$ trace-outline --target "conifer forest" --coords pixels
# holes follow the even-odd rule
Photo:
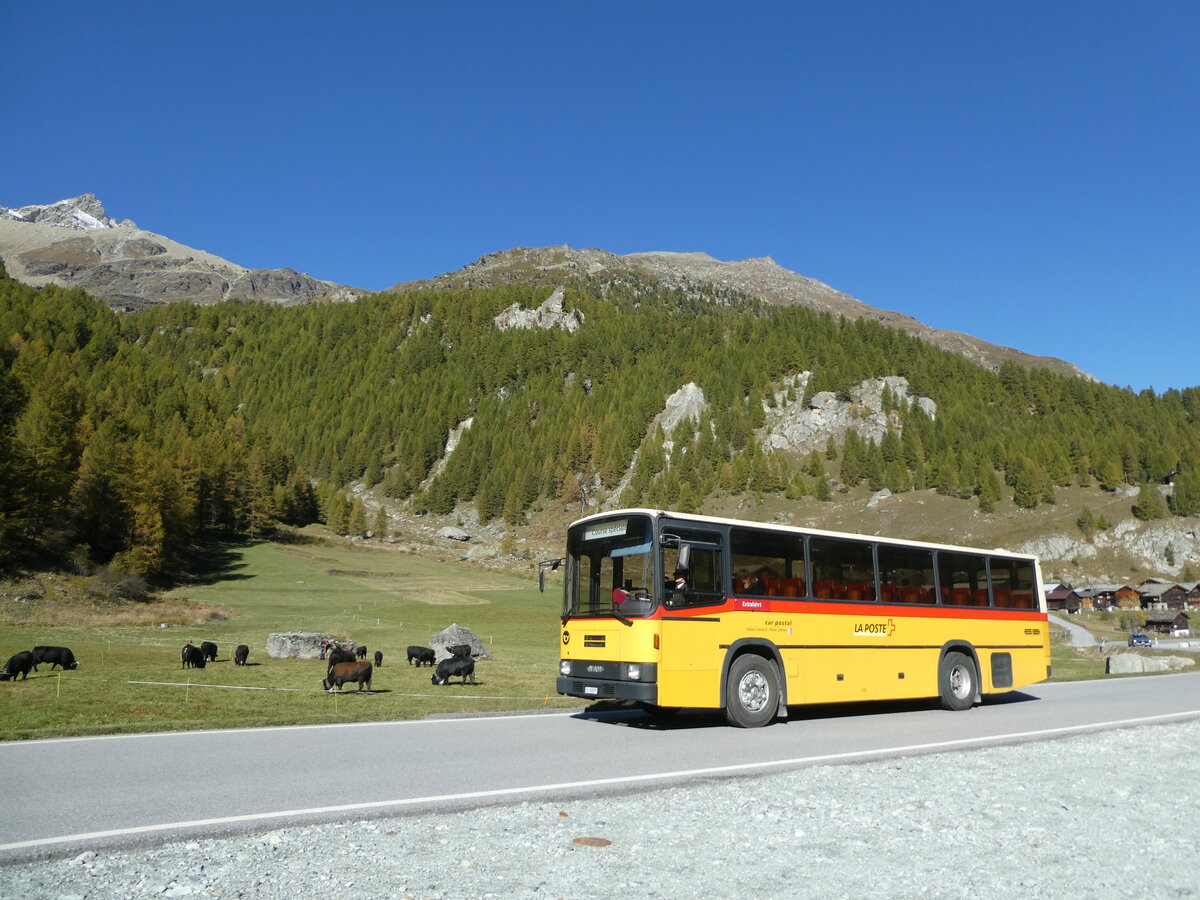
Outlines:
[[[742,296],[683,297],[651,284],[571,284],[565,292],[566,307],[582,316],[579,329],[500,329],[492,320],[513,303],[532,309],[545,299],[545,288],[524,287],[376,294],[354,302],[283,307],[253,303],[175,304],[121,315],[78,289],[22,286],[0,272],[0,567],[105,565],[164,581],[185,573],[193,546],[205,535],[269,536],[278,525],[322,522],[343,535],[367,533],[374,521],[347,487],[365,482],[397,506],[443,513],[473,503],[481,521],[521,522],[540,501],[622,492],[625,504],[697,511],[709,496],[752,491],[827,498],[833,483],[902,492],[932,488],[989,512],[1002,497],[1028,509],[1053,502],[1056,488],[1079,484],[1109,491],[1176,479],[1170,506],[1152,489],[1138,502],[1145,516],[1200,515],[1200,388],[1141,393],[1006,362],[995,372],[870,320],[846,321],[800,307],[776,307]],[[865,379],[897,374],[937,405],[937,415],[886,395],[901,424],[875,443],[850,432],[843,444],[787,454],[765,448],[759,431],[784,379],[803,370],[813,373],[803,391],[845,393]],[[711,411],[670,435],[649,427],[668,396],[690,381],[702,387]],[[456,450],[443,461],[448,435],[469,419]]]

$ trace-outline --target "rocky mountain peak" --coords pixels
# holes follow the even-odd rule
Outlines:
[[[35,287],[53,284],[82,288],[118,310],[135,310],[170,302],[214,303],[234,298],[281,304],[306,303],[314,300],[351,301],[370,292],[321,280],[291,269],[251,269],[138,228],[132,221],[111,218],[95,194],[89,193],[47,205],[32,205],[14,209],[0,207],[0,256],[10,277]]]
[[[50,204],[30,205],[15,209],[0,207],[0,218],[85,231],[90,230],[115,228],[121,226],[138,227],[129,219],[119,221],[108,216],[104,206],[95,194],[89,192]]]

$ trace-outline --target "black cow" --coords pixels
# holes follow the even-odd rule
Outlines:
[[[77,668],[78,664],[69,648],[52,646],[35,646],[32,651],[34,661],[33,670],[38,671],[38,665],[44,663],[50,663],[52,672],[56,666],[61,666],[63,670],[73,670]]]
[[[331,650],[326,657],[327,661],[327,669],[332,669],[336,664],[355,661],[355,657],[353,652],[339,647]]]
[[[367,649],[366,645],[361,645],[355,648],[355,654],[358,660],[365,660],[367,653]]]
[[[469,678],[471,683],[476,683],[474,672],[475,663],[473,659],[455,656],[441,661],[431,679],[432,685],[445,685],[449,683],[449,678],[455,676],[461,676],[465,685]]]
[[[218,651],[217,644],[211,641],[203,641],[200,646],[201,653],[207,661],[216,661]]]
[[[360,692],[364,690],[370,690],[372,675],[372,666],[369,662],[361,661],[352,661],[335,664],[331,667],[322,683],[323,689],[329,692],[336,686],[340,693],[345,683],[358,683]]]
[[[424,664],[432,667],[435,663],[436,657],[435,651],[431,648],[413,645],[407,648],[408,664],[414,664],[418,667]]]
[[[201,649],[190,643],[183,646],[182,651],[182,664],[181,668],[205,668],[206,662]]]
[[[374,652],[374,663],[376,669],[382,666],[383,656],[382,652],[378,650]]]
[[[235,649],[234,658],[235,665],[241,666],[245,666],[247,662],[249,651],[248,645],[242,644]]]
[[[452,645],[445,648],[452,658],[469,658],[473,656],[471,647],[467,644],[462,644],[458,645]]]
[[[16,676],[20,674],[23,680],[27,679],[28,673],[34,669],[34,654],[30,651],[21,651],[9,658],[0,674],[0,680],[16,680]]]

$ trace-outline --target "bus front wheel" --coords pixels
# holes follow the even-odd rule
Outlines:
[[[725,717],[731,724],[745,728],[760,727],[771,721],[777,709],[779,700],[778,676],[775,665],[762,657],[752,654],[746,654],[736,659],[730,667],[727,682]]]
[[[973,662],[966,654],[953,651],[945,654],[939,665],[939,694],[942,707],[948,710],[966,710],[973,706],[976,693],[976,674]]]

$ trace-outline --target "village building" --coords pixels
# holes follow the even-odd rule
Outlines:
[[[1141,607],[1147,610],[1183,610],[1187,608],[1187,601],[1188,591],[1180,585],[1156,580],[1151,580],[1140,585]]]
[[[1200,610],[1200,582],[1191,582],[1187,583],[1180,583],[1180,587],[1184,588],[1187,592],[1186,601],[1186,608],[1190,610]]]
[[[1190,618],[1189,613],[1183,611],[1169,610],[1156,610],[1147,613],[1145,631],[1176,637],[1190,637]]]
[[[1125,600],[1125,607],[1137,607],[1140,603],[1138,594],[1133,588],[1127,585],[1111,584],[1099,584],[1080,590],[1081,605],[1086,609],[1109,611],[1121,606],[1121,598]]]
[[[1070,613],[1078,613],[1081,607],[1081,594],[1071,586],[1061,584],[1047,591],[1046,598],[1047,609],[1053,611],[1064,611]]]

